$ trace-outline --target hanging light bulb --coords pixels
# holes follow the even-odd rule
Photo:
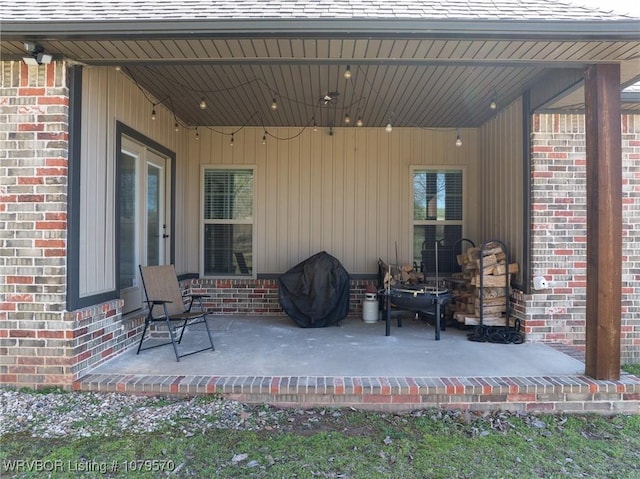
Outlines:
[[[234,145],[234,133],[231,133],[230,146],[233,147]]]
[[[262,144],[265,145],[266,143],[267,138],[266,135],[266,130],[262,138]]]
[[[205,109],[207,108],[207,105],[205,100],[203,96],[199,105],[200,109],[204,110]]]
[[[195,140],[198,141],[199,139],[199,134],[198,129],[196,126]]]
[[[491,110],[496,110],[497,106],[497,104],[494,99],[492,99],[489,106]]]
[[[313,131],[316,132],[318,130],[316,121],[315,120],[314,118],[313,125]]]
[[[461,147],[462,145],[463,144],[459,134],[459,130],[457,130],[457,134],[455,143],[456,147]]]
[[[174,124],[174,128],[177,133],[179,130],[179,125],[176,121]]]
[[[363,126],[363,121],[361,117],[358,117],[357,121],[356,122],[356,126],[361,127]]]
[[[348,64],[344,73],[344,78],[348,80],[349,79],[351,79],[352,75],[349,64]]]
[[[116,72],[117,70],[118,72],[121,71],[121,66],[119,65],[117,65],[114,67]]]
[[[151,114],[151,118],[152,120],[156,120],[156,113],[155,108],[153,108]]]
[[[393,128],[392,129],[392,125],[390,121],[386,126],[385,129],[385,130],[387,133],[391,133]]]
[[[276,109],[277,111],[278,105],[275,98],[272,99],[271,109],[275,111]]]
[[[348,125],[349,123],[350,125],[351,119],[348,113],[346,113],[344,119],[344,123]]]

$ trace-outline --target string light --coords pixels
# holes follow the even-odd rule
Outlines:
[[[317,129],[317,124],[314,118],[313,123],[313,131],[316,132],[318,128]]]
[[[348,80],[351,79],[352,75],[349,64],[348,64],[344,73],[344,78]]]
[[[197,141],[199,140],[199,136],[198,127],[196,127],[195,140]]]
[[[393,129],[391,122],[390,122],[386,125],[385,130],[387,133],[391,133]]]
[[[497,105],[494,99],[492,99],[489,106],[491,110],[496,110],[497,106]]]
[[[204,97],[203,97],[200,102],[199,106],[201,110],[203,110],[207,108],[207,105],[205,100]]]
[[[152,120],[156,120],[156,114],[155,107],[153,107],[151,114],[151,118]]]
[[[230,146],[233,147],[234,145],[234,133],[231,133]]]
[[[461,147],[463,144],[459,134],[459,130],[458,129],[456,130],[457,134],[455,143],[456,147]]]
[[[356,126],[358,127],[362,127],[363,125],[363,121],[361,117],[358,117],[357,121],[356,122]]]
[[[174,124],[174,128],[177,133],[179,130],[179,125],[176,121]]]
[[[266,130],[262,138],[262,144],[265,145],[266,143],[267,138],[266,135],[267,131],[266,133]]]
[[[348,125],[349,123],[350,125],[351,119],[348,113],[346,113],[344,119],[344,123]]]
[[[271,109],[275,111],[276,109],[277,111],[278,105],[275,98],[272,99]]]

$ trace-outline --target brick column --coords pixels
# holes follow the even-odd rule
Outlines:
[[[534,291],[529,295],[520,295],[519,300],[528,341],[557,342],[585,348],[586,316],[586,152],[584,115],[541,114],[534,116],[532,139],[532,276],[543,275],[553,286],[545,291]],[[637,232],[640,227],[640,129],[640,115],[622,115],[623,215],[622,302],[621,363],[640,363],[640,248],[637,241]]]
[[[2,62],[0,88],[0,212],[0,283],[3,289],[0,304],[0,383],[27,386],[70,382],[70,355],[65,349],[69,335],[63,322],[66,288],[66,250],[68,110],[69,106],[65,64],[59,63],[30,67],[20,62]]]
[[[585,343],[586,266],[586,160],[584,115],[550,115],[534,115],[532,142],[532,169],[531,173],[532,193],[532,276],[544,276],[553,286],[546,290],[533,291],[526,302],[526,332],[528,341],[558,342],[583,347]]]

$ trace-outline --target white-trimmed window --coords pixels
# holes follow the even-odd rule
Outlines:
[[[413,209],[413,253],[414,261],[421,266],[426,275],[433,275],[437,270],[441,273],[450,273],[457,270],[456,262],[456,256],[461,248],[460,241],[463,231],[463,170],[453,168],[420,168],[412,169]]]
[[[208,166],[202,168],[202,222],[201,226],[202,252],[201,270],[203,276],[253,276],[254,236],[254,167],[218,167]]]

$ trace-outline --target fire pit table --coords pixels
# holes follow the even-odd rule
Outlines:
[[[386,336],[390,336],[391,314],[391,305],[395,305],[400,310],[410,311],[428,316],[434,317],[435,327],[435,340],[440,340],[441,324],[442,315],[441,308],[452,300],[453,296],[446,288],[430,288],[426,286],[419,287],[411,286],[403,286],[401,287],[391,287],[387,289],[381,290],[379,294],[385,299],[386,332]],[[401,320],[398,318],[398,327],[401,327]]]

